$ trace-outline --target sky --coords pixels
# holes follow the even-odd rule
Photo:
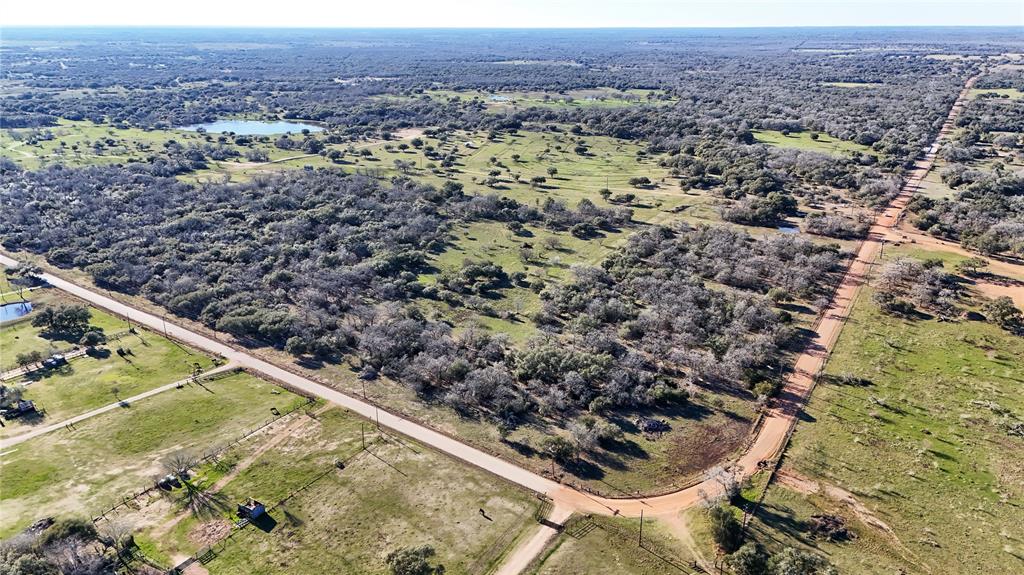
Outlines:
[[[44,25],[49,26],[133,26],[140,25],[268,27],[487,27],[510,28],[561,27],[716,27],[1008,25],[1024,26],[1024,0],[564,0],[293,0],[66,0],[8,1],[0,13],[0,26]]]

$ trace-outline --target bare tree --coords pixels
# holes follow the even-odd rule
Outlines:
[[[168,474],[173,475],[184,482],[188,479],[188,471],[198,463],[198,459],[190,452],[182,450],[173,453],[164,460],[162,464],[164,469]]]

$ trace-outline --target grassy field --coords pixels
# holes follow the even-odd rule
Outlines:
[[[845,573],[968,573],[1008,573],[1018,571],[1024,558],[1024,538],[1018,512],[1024,501],[1024,471],[1020,439],[1008,435],[1005,424],[1024,415],[1024,398],[1019,389],[1024,377],[1024,341],[990,324],[973,321],[942,322],[932,319],[903,320],[880,314],[867,292],[862,294],[827,366],[827,375],[853,374],[869,383],[857,387],[826,383],[818,387],[808,408],[806,420],[797,426],[783,472],[799,474],[830,490],[807,496],[785,482],[773,484],[754,526],[757,538],[770,547],[782,544],[817,548]],[[856,536],[852,542],[830,543],[810,538],[804,526],[812,514],[833,513],[844,517]],[[840,488],[863,506],[859,509],[843,502]],[[870,524],[874,519],[892,529]]]
[[[56,290],[47,288],[26,293],[26,299],[34,305],[32,312],[16,320],[4,323],[0,330],[0,369],[10,369],[16,367],[15,357],[22,352],[39,351],[45,354],[65,350],[75,346],[79,342],[43,337],[40,329],[31,325],[32,318],[41,310],[49,306],[82,304],[80,301]],[[124,321],[93,307],[88,307],[91,313],[90,326],[110,335],[126,331],[128,327]]]
[[[437,550],[436,562],[444,565],[447,573],[478,573],[495,564],[523,530],[535,524],[532,516],[539,503],[534,497],[481,471],[445,457],[412,442],[381,435],[367,423],[368,452],[361,451],[361,427],[365,422],[341,409],[332,407],[312,417],[303,415],[273,435],[230,452],[224,459],[233,474],[215,498],[231,504],[199,517],[190,515],[167,531],[166,524],[140,534],[139,539],[148,556],[174,563],[211,543],[233,517],[234,503],[252,496],[270,506],[290,496],[287,502],[270,510],[271,520],[240,532],[204,567],[211,573],[387,573],[386,555],[397,548],[427,544]],[[223,470],[208,468],[196,476],[199,483],[221,478]],[[347,459],[345,469],[335,469],[334,461]]]
[[[6,272],[6,268],[0,266],[0,294],[6,294],[10,292],[18,291],[18,286],[13,285],[10,280]],[[8,301],[5,297],[4,301]],[[16,297],[12,299],[17,299]]]
[[[117,411],[108,412],[77,424],[74,429],[55,431],[14,446],[4,452],[0,460],[0,537],[10,536],[42,515],[91,515],[102,511],[120,500],[122,496],[151,485],[153,478],[164,474],[161,463],[165,457],[181,449],[196,453],[209,451],[239,437],[247,430],[271,417],[271,407],[283,411],[304,400],[273,385],[246,374],[238,374],[205,383],[163,393]]]
[[[139,327],[134,334],[127,332],[127,325],[124,321],[101,310],[89,307],[91,314],[90,324],[111,336],[120,335],[119,340],[108,342],[106,353],[78,356],[60,369],[37,372],[6,383],[23,386],[23,397],[35,401],[38,408],[46,411],[46,417],[29,420],[11,420],[0,431],[0,437],[14,436],[34,425],[61,420],[188,376],[196,363],[206,370],[214,362],[208,357]],[[0,365],[4,370],[15,367],[14,359],[17,354],[30,351],[38,351],[46,355],[74,347],[78,342],[50,339],[42,335],[42,328],[32,326],[31,319],[45,307],[81,303],[72,297],[51,287],[32,291],[28,298],[35,306],[30,314],[0,327]],[[112,351],[120,346],[133,354],[122,357]]]
[[[38,408],[46,411],[45,419],[34,420],[30,423],[19,420],[10,421],[0,432],[0,437],[15,436],[34,425],[57,422],[168,383],[189,377],[196,363],[205,369],[214,364],[209,357],[178,345],[149,331],[139,329],[136,334],[128,334],[112,343],[109,347],[122,347],[132,350],[133,356],[122,358],[112,352],[106,357],[86,355],[71,359],[63,368],[17,380],[13,383],[24,386],[23,398],[34,400]]]
[[[754,137],[758,142],[768,144],[773,146],[820,152],[833,155],[846,155],[872,152],[870,147],[844,140],[840,140],[819,132],[817,140],[811,138],[811,132],[798,132],[785,135],[778,131],[766,130],[754,131]]]
[[[540,559],[525,572],[531,575],[662,575],[672,573],[690,573],[689,569],[679,567],[690,564],[678,551],[679,544],[655,520],[645,519],[643,533],[644,547],[639,546],[639,521],[599,517],[591,519],[575,516],[567,525],[566,529]]]
[[[83,166],[142,161],[163,151],[166,143],[173,141],[183,146],[211,144],[232,148],[244,155],[248,150],[265,151],[270,161],[276,162],[286,158],[307,155],[300,150],[286,150],[275,147],[273,143],[277,136],[253,137],[253,144],[246,146],[236,145],[230,137],[183,130],[145,130],[137,128],[120,128],[110,125],[61,119],[56,127],[37,129],[14,129],[0,130],[0,156],[6,156],[27,169],[36,169],[51,162],[75,166]],[[210,168],[190,175],[184,179],[207,177],[231,175],[253,165],[243,157],[222,161],[209,161]],[[329,162],[318,156],[313,156],[305,161],[325,167]],[[47,140],[44,134],[50,134],[54,137]]]
[[[983,95],[995,94],[1002,98],[1006,98],[1014,100],[1019,100],[1024,98],[1024,92],[1014,88],[978,88],[970,90],[969,95],[970,98],[977,98]]]
[[[522,132],[489,140],[483,132],[458,132],[443,143],[433,138],[423,138],[425,144],[447,153],[454,152],[459,156],[455,171],[442,176],[429,169],[430,161],[414,148],[402,150],[391,144],[376,144],[366,148],[374,155],[368,158],[350,157],[343,166],[355,171],[367,171],[385,176],[398,174],[394,161],[399,160],[413,163],[408,175],[433,183],[442,183],[448,175],[465,185],[467,192],[500,194],[531,205],[539,205],[548,197],[562,200],[572,207],[585,197],[601,207],[610,205],[598,192],[605,187],[615,196],[631,193],[636,196],[631,205],[640,221],[662,220],[674,208],[681,209],[696,202],[699,198],[683,194],[664,168],[658,166],[658,158],[642,154],[642,148],[634,143],[609,137],[577,136],[563,132]],[[628,184],[632,177],[647,177],[655,184],[641,190]],[[493,169],[499,172],[497,185],[489,187],[483,183]],[[585,155],[575,153],[574,148],[578,140],[583,140],[588,150]],[[536,176],[546,177],[547,181],[539,186],[530,186],[530,179]],[[558,171],[553,177],[547,171],[552,168]]]
[[[942,170],[946,167],[946,163],[940,159],[936,159],[933,169],[929,171],[916,192],[924,196],[934,199],[952,198],[957,193],[944,183],[941,179]]]

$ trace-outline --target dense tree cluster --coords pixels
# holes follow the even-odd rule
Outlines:
[[[861,216],[850,217],[839,214],[809,214],[804,220],[804,231],[813,234],[842,239],[858,239],[866,236],[871,224],[870,218]]]
[[[912,315],[918,308],[937,313],[945,317],[955,317],[960,311],[958,304],[962,290],[954,276],[943,271],[941,261],[927,261],[923,262],[909,258],[899,258],[886,264],[879,273],[874,298],[883,311],[899,315]]]
[[[88,330],[91,313],[84,305],[62,305],[56,308],[49,306],[45,307],[33,316],[32,321],[33,326],[42,328],[42,333],[53,337],[74,338],[80,337]]]
[[[915,214],[914,225],[934,235],[958,241],[965,246],[986,254],[1007,253],[1024,256],[1024,179],[1014,176],[997,182],[990,180],[1000,191],[975,192],[965,191],[951,199],[937,200],[921,197],[912,202],[911,211]],[[983,189],[979,185],[974,189]]]
[[[770,287],[779,293],[811,299],[828,288],[830,274],[838,269],[841,256],[836,250],[788,236],[759,241],[731,228],[702,226],[695,228],[651,227],[632,236],[626,246],[603,263],[601,268],[575,267],[573,281],[542,291],[545,304],[542,320],[573,336],[581,347],[589,348],[587,370],[577,370],[585,384],[594,380],[584,375],[614,357],[614,369],[624,372],[609,381],[626,385],[611,388],[600,394],[618,404],[648,404],[658,393],[658,373],[681,375],[693,381],[744,382],[751,386],[766,382],[755,390],[760,394],[770,394],[782,350],[793,333],[787,328],[788,314],[775,310],[767,297]],[[578,402],[594,399],[573,388],[574,380],[559,382],[568,399]],[[573,349],[551,350],[564,363]],[[733,289],[710,288],[705,282],[715,282]]]
[[[457,184],[438,190],[403,181],[389,188],[367,179],[326,171],[257,179],[249,183],[191,186],[172,179],[115,167],[75,170],[53,168],[38,172],[8,172],[1,180],[6,218],[1,223],[4,246],[45,253],[54,264],[84,268],[101,284],[128,292],[144,294],[179,314],[198,319],[234,334],[282,346],[294,335],[313,345],[335,349],[350,341],[349,329],[338,319],[365,300],[392,301],[414,296],[422,289],[414,273],[425,265],[427,252],[443,249],[446,238],[448,208],[468,201]]]
[[[470,31],[440,35],[414,31],[308,31],[283,37],[268,31],[259,51],[232,48],[254,40],[237,34],[195,30],[177,33],[159,32],[159,50],[151,36],[118,35],[115,42],[96,32],[70,46],[40,53],[29,45],[12,45],[4,79],[30,88],[4,100],[4,126],[52,126],[58,117],[157,128],[193,124],[240,113],[321,121],[343,134],[379,133],[409,126],[510,129],[527,122],[579,124],[587,132],[630,138],[644,138],[671,149],[679,139],[697,135],[722,140],[749,129],[810,130],[870,146],[874,154],[905,163],[915,156],[937,130],[964,77],[976,64],[968,61],[944,61],[894,49],[876,54],[851,52],[835,59],[829,51],[846,43],[808,30],[762,39],[754,51],[744,35],[722,34],[713,41],[687,30],[658,32],[656,41],[643,31],[578,31],[570,33],[507,31],[497,34]],[[600,87],[658,89],[647,99],[624,94],[625,106],[524,106],[495,113],[481,99],[433,97],[423,92],[440,86],[453,89],[547,91],[564,100],[568,90]],[[1012,43],[1014,38],[987,34],[983,45],[968,34],[946,37],[946,49],[998,53],[1000,43]],[[884,83],[884,89],[857,90],[839,86],[836,82]],[[874,38],[881,43],[913,41],[905,30]],[[47,31],[25,31],[34,40],[47,37]],[[793,44],[819,46],[819,50],[792,50]]]

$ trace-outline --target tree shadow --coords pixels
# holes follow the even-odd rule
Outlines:
[[[37,382],[49,377],[57,375],[65,376],[69,376],[73,374],[74,370],[70,363],[66,363],[54,368],[43,368],[37,369],[29,373],[22,375],[25,379],[33,382]]]
[[[796,518],[791,509],[771,504],[763,504],[755,511],[755,516],[759,521],[775,530],[779,531],[796,540],[809,545],[811,543],[806,536],[807,527],[806,523]]]
[[[93,358],[98,359],[105,359],[111,357],[111,352],[108,348],[102,347],[91,347],[86,350],[86,355]]]
[[[286,509],[281,509],[285,520],[288,526],[297,528],[302,527],[305,523],[305,521],[299,517],[293,514]]]
[[[589,480],[601,480],[605,475],[604,470],[596,464],[585,459],[578,458],[562,466],[564,469],[580,479]]]
[[[224,514],[232,509],[231,503],[226,496],[220,493],[210,493],[203,490],[189,480],[181,480],[184,490],[181,496],[181,502],[184,508],[188,510],[197,518],[213,518]]]

